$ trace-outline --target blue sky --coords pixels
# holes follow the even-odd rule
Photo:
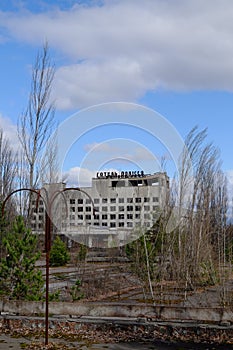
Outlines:
[[[233,146],[232,128],[233,94],[233,0],[117,0],[95,1],[53,0],[27,1],[1,0],[0,5],[0,43],[1,47],[0,64],[0,124],[17,148],[17,142],[14,135],[17,118],[25,108],[30,85],[30,70],[37,52],[46,40],[49,44],[52,58],[57,68],[53,91],[57,109],[56,118],[60,123],[84,108],[104,103],[114,102],[133,103],[145,106],[161,114],[178,132],[183,139],[196,124],[202,129],[208,127],[208,140],[220,149],[223,169],[233,180],[232,150]],[[168,168],[173,171],[165,145],[141,130],[134,127],[108,125],[88,131],[72,147],[65,161],[64,169],[69,176],[75,178],[81,166],[85,167],[81,180],[89,178],[102,166],[121,169],[147,166],[146,161],[150,161],[150,151],[156,160],[165,154],[168,158]],[[94,108],[88,118],[99,119],[98,114]],[[140,118],[150,118],[145,111]],[[152,161],[150,172],[155,169]]]

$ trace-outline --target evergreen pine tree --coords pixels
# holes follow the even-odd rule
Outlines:
[[[6,257],[1,259],[0,268],[0,293],[3,295],[7,295],[10,299],[41,300],[43,297],[43,289],[44,283],[41,271],[35,267],[35,263],[40,258],[40,254],[37,250],[37,237],[30,232],[25,226],[23,218],[20,216],[16,218],[11,231],[3,239],[3,244],[6,250]]]
[[[70,257],[68,250],[65,244],[61,239],[59,236],[57,236],[53,243],[50,253],[50,262],[51,266],[63,266],[69,261]]]

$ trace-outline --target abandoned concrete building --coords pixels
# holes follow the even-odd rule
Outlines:
[[[121,173],[111,172],[99,172],[92,180],[92,186],[73,189],[68,190],[65,183],[45,185],[44,190],[52,192],[54,191],[61,192],[62,196],[57,196],[56,204],[51,212],[52,220],[58,233],[64,234],[73,239],[91,246],[106,246],[123,245],[129,240],[141,233],[143,228],[148,230],[157,219],[159,209],[165,205],[169,186],[169,179],[166,173],[162,172],[152,174],[145,174],[141,171],[135,172],[126,171]],[[34,232],[43,232],[44,224],[45,210],[44,201],[40,199],[39,201],[33,200],[32,204],[33,208],[32,227]]]

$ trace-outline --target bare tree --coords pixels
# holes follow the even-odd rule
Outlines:
[[[51,62],[49,54],[49,49],[47,43],[46,43],[41,51],[37,55],[32,71],[31,89],[30,91],[27,108],[18,121],[18,134],[23,149],[25,160],[25,164],[28,168],[28,186],[31,188],[37,188],[41,181],[40,162],[40,157],[52,131],[54,124],[54,104],[51,100],[51,92],[55,71],[54,65]]]
[[[181,285],[185,285],[187,289],[192,288],[199,284],[213,284],[217,282],[221,273],[222,266],[225,266],[226,260],[225,254],[226,250],[226,234],[227,200],[226,180],[221,170],[221,165],[219,152],[213,144],[206,142],[207,134],[207,130],[198,131],[195,127],[188,135],[186,139],[186,145],[181,158],[179,182],[175,181],[175,186],[170,186],[170,191],[168,200],[166,205],[162,211],[159,219],[153,229],[153,243],[156,248],[155,250],[159,258],[156,270],[156,280],[173,278]]]
[[[2,203],[5,198],[15,189],[17,176],[16,177],[17,165],[17,155],[13,150],[10,145],[9,139],[4,135],[4,131],[0,127],[0,257],[2,257],[3,250],[2,240],[6,232],[6,228],[13,217],[16,213],[16,207],[15,202],[13,199],[7,202],[7,205],[5,209],[4,218],[2,215]]]
[[[58,169],[57,156],[57,134],[55,131],[51,137],[50,137],[46,143],[46,146],[43,155],[41,159],[40,167],[41,181],[42,184],[47,183],[57,183],[59,179]]]
[[[129,246],[128,253],[133,263],[133,268],[149,291],[154,301],[160,289],[160,298],[163,299],[163,290],[166,286],[163,281],[172,280],[174,286],[184,287],[184,298],[186,298],[188,290],[201,286],[215,284],[220,281],[222,286],[220,296],[223,303],[226,299],[226,276],[227,258],[232,259],[232,246],[231,239],[233,230],[227,227],[227,187],[226,178],[222,171],[219,151],[213,144],[207,142],[207,129],[199,131],[196,127],[187,136],[184,150],[181,157],[179,177],[171,183],[165,206],[159,210],[156,221],[151,230],[147,232],[145,236]]]
[[[186,138],[186,148],[182,156],[181,166],[181,170],[179,206],[183,208],[183,200],[185,197],[185,191],[189,190],[188,202],[186,202],[186,208],[184,225],[179,225],[178,230],[178,250],[179,254],[175,256],[179,263],[172,265],[180,267],[176,271],[179,277],[185,281],[192,288],[196,282],[206,279],[204,283],[216,283],[216,258],[220,253],[221,257],[218,260],[224,261],[224,239],[226,222],[226,186],[224,178],[221,171],[221,166],[218,149],[211,143],[206,143],[207,134],[206,130],[199,131],[195,127]],[[192,176],[190,177],[189,166],[192,166]],[[213,241],[213,235],[217,236]],[[217,245],[217,237],[219,242]]]
[[[17,187],[18,189],[23,188],[28,188],[29,186],[29,181],[28,177],[29,169],[28,163],[24,153],[22,149],[18,151],[17,162]],[[17,200],[17,209],[19,214],[26,218],[28,214],[29,206],[28,208],[29,193],[25,191],[19,191],[15,197]]]
[[[17,159],[16,155],[13,151],[7,138],[4,134],[3,130],[0,127],[0,200],[4,199],[14,188],[16,179]]]

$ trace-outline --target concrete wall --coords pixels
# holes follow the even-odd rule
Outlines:
[[[134,305],[99,303],[85,302],[87,303],[75,303],[49,302],[49,314],[56,316],[60,315],[77,316],[106,317],[118,317],[147,318],[152,320],[175,321],[190,321],[221,324],[219,323],[226,322],[231,323],[233,319],[233,310],[229,308],[205,308],[166,306],[138,305]],[[1,301],[0,302],[0,312],[3,313],[23,315],[31,316],[44,314],[45,310],[45,302]]]

